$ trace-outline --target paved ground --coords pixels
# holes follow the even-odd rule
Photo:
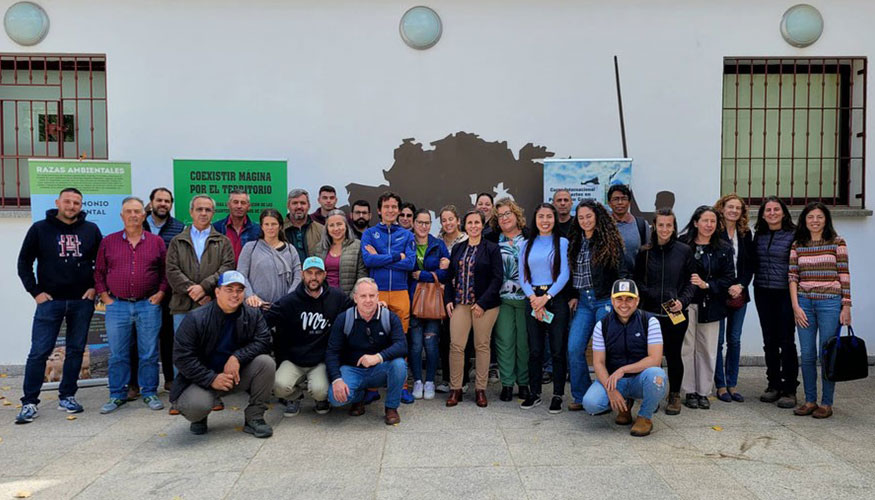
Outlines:
[[[228,410],[211,416],[209,434],[192,436],[184,419],[150,411],[137,401],[106,417],[97,413],[106,396],[105,388],[82,389],[79,399],[87,409],[73,421],[55,409],[56,393],[47,393],[39,417],[33,424],[13,426],[21,379],[0,378],[0,394],[13,404],[0,407],[0,499],[28,493],[34,498],[156,498],[160,499],[273,498],[696,498],[874,498],[875,489],[875,380],[839,384],[835,417],[824,421],[792,416],[792,412],[758,402],[755,397],[762,388],[763,368],[744,368],[740,388],[750,402],[726,404],[715,400],[710,411],[685,409],[678,417],[657,416],[654,434],[646,438],[630,437],[627,428],[616,427],[611,416],[594,417],[580,413],[547,414],[546,405],[522,412],[515,403],[500,403],[492,386],[490,407],[480,410],[470,400],[453,409],[444,408],[443,398],[402,407],[402,424],[388,428],[382,422],[382,406],[371,405],[364,417],[352,418],[340,411],[317,417],[308,401],[298,417],[284,419],[278,406],[267,414],[276,435],[261,441],[241,432],[243,398],[238,396],[227,400]]]

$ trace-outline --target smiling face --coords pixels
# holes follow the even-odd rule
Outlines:
[[[727,222],[733,223],[737,223],[741,217],[742,211],[742,202],[737,199],[731,199],[726,201],[724,205],[722,214]]]
[[[477,199],[476,205],[476,209],[483,214],[487,221],[492,217],[493,213],[493,201],[488,196],[482,195]]]
[[[458,219],[455,214],[451,211],[448,210],[441,213],[440,218],[441,225],[442,229],[445,234],[451,234],[455,233],[458,229],[459,224]]]
[[[236,310],[242,303],[244,299],[244,286],[238,283],[232,283],[225,286],[220,286],[215,289],[217,303],[222,310],[226,312]]]
[[[662,245],[668,242],[675,230],[675,217],[670,215],[658,215],[655,222],[658,244]]]
[[[377,308],[378,304],[378,290],[375,284],[368,282],[361,282],[355,287],[353,298],[360,315],[367,317],[373,315]]]
[[[628,320],[635,311],[638,305],[640,299],[637,297],[632,297],[624,295],[623,296],[613,297],[611,301],[615,314],[624,322]]]
[[[586,234],[591,233],[594,229],[596,225],[596,214],[590,207],[582,206],[577,209],[577,221],[580,227],[584,232]]]
[[[173,201],[169,192],[162,190],[155,191],[155,193],[150,203],[153,215],[163,220],[168,216],[172,208]]]
[[[768,201],[763,210],[763,218],[772,230],[780,229],[783,217],[783,211],[780,204],[774,201]]]
[[[228,206],[230,216],[234,219],[241,219],[247,215],[250,207],[250,203],[249,196],[245,194],[231,194],[227,204]]]
[[[504,233],[510,233],[514,231],[518,228],[518,220],[510,206],[503,205],[496,209],[496,215],[500,229]]]
[[[391,197],[383,200],[382,204],[378,209],[378,213],[380,216],[383,223],[388,226],[395,223],[397,221],[399,213],[399,205],[396,199]]]
[[[416,216],[414,221],[413,228],[414,233],[417,238],[422,239],[427,239],[431,225],[431,216],[427,213],[421,213]]]
[[[399,225],[405,229],[412,230],[413,228],[413,221],[414,213],[409,207],[405,207],[405,208],[401,210],[398,217],[398,221]]]
[[[701,214],[699,220],[694,223],[694,224],[698,231],[699,236],[703,239],[710,239],[716,230],[717,226],[717,218],[715,213],[711,211],[706,211]]]
[[[123,204],[121,215],[125,229],[129,231],[135,231],[142,228],[145,217],[145,212],[142,203],[136,200],[130,200]]]
[[[806,227],[812,235],[822,233],[824,229],[826,221],[826,217],[823,211],[816,207],[806,214],[805,221]]]
[[[69,223],[75,219],[81,211],[82,207],[82,196],[74,192],[63,192],[55,202],[58,209],[59,216]]]
[[[483,227],[483,223],[480,217],[475,214],[469,214],[465,219],[465,230],[469,237],[470,238],[476,239],[480,237],[482,233]]]
[[[326,219],[326,225],[327,231],[333,242],[343,241],[347,233],[346,218],[342,215],[332,215]]]
[[[611,208],[614,214],[619,217],[625,216],[628,212],[630,204],[630,197],[618,190],[612,193],[608,201]]]
[[[552,210],[542,206],[536,213],[536,224],[540,235],[550,235],[555,225],[555,217]]]
[[[316,267],[311,267],[302,271],[302,280],[307,290],[311,292],[315,292],[321,289],[321,288],[326,276],[326,272]]]

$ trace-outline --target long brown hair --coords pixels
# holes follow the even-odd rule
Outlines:
[[[716,210],[722,215],[727,201],[736,200],[741,203],[741,215],[736,225],[736,229],[742,236],[750,232],[748,208],[744,200],[735,193],[731,193],[723,196],[714,204],[714,209]],[[725,226],[725,215],[724,218],[724,228]]]
[[[588,208],[593,211],[596,217],[596,223],[591,241],[592,257],[592,262],[603,267],[620,268],[620,259],[624,258],[624,242],[612,217],[600,203],[591,199],[583,199],[577,206],[574,212],[574,219],[569,234],[569,261],[574,262],[581,247],[584,235],[577,218],[577,214],[581,208]]]

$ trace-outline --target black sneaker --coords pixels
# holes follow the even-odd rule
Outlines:
[[[530,396],[530,391],[528,386],[519,386],[518,391],[518,398],[522,400],[524,400]]]
[[[710,402],[707,396],[700,396],[702,395],[698,396],[698,408],[701,409],[710,409]]]
[[[245,432],[253,435],[257,438],[266,438],[271,437],[273,433],[272,428],[264,419],[254,419],[251,421],[246,423],[243,430]]]
[[[506,402],[513,400],[513,386],[503,386],[499,398],[500,400]]]
[[[542,375],[542,384],[545,385],[551,384],[553,380],[553,376],[552,372],[544,372]]]
[[[326,400],[327,401],[316,401],[315,405],[314,410],[317,414],[322,415],[329,413],[331,409],[330,403]]]
[[[697,394],[693,393],[687,393],[684,403],[685,406],[692,409],[697,409],[699,406],[699,399]]]
[[[542,402],[540,395],[536,394],[531,394],[520,404],[520,408],[526,410],[530,409],[541,404]]]
[[[190,432],[196,435],[202,435],[208,432],[207,420],[207,416],[201,420],[196,422],[192,422],[190,425]]]
[[[562,396],[553,396],[551,402],[548,412],[552,414],[559,414],[562,410]]]

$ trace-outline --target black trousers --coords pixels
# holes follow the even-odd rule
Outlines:
[[[688,326],[688,318],[676,325],[672,323],[671,319],[666,316],[657,316],[661,329],[663,340],[663,354],[666,360],[669,383],[669,393],[679,393],[684,375],[684,367],[681,355],[681,352],[686,331]]]
[[[529,371],[530,389],[533,394],[541,395],[545,344],[549,342],[553,366],[553,396],[563,396],[567,377],[567,361],[568,329],[570,313],[567,302],[561,298],[553,298],[544,308],[554,314],[553,320],[549,324],[538,320],[532,316],[532,309],[527,300],[526,307],[526,322],[529,345]]]
[[[798,386],[798,355],[795,340],[795,326],[793,310],[788,289],[774,289],[754,287],[754,298],[759,317],[763,338],[763,346],[767,371],[768,386],[784,394],[794,395]]]

